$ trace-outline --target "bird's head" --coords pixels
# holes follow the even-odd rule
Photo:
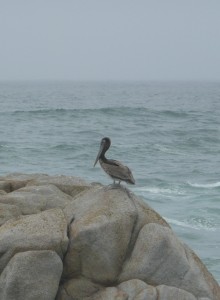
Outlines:
[[[105,137],[101,140],[100,147],[100,148],[94,164],[94,166],[95,166],[100,157],[105,154],[105,153],[109,148],[111,144],[111,142],[110,138],[106,137]]]

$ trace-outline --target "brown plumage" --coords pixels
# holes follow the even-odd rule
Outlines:
[[[106,137],[101,140],[100,148],[94,164],[94,167],[99,159],[99,161],[101,166],[106,173],[115,181],[119,181],[119,185],[121,181],[124,181],[130,184],[135,184],[135,181],[132,174],[131,170],[126,166],[125,166],[120,162],[116,160],[108,159],[105,156],[106,151],[108,150],[111,144],[111,142],[110,138]]]

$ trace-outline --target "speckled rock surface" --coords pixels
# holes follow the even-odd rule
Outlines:
[[[42,299],[47,300],[53,300],[57,293],[62,272],[63,266],[62,261],[58,255],[53,251],[43,250],[45,251],[28,251],[15,254],[9,262],[0,277],[0,299],[9,300],[21,300],[25,299],[32,300]],[[54,270],[51,272],[48,270]]]

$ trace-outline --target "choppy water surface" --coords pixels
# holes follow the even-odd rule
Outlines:
[[[108,185],[111,181],[98,166],[93,169],[93,165],[101,138],[105,136],[112,137],[112,146],[106,156],[123,161],[132,169],[136,182],[135,186],[130,187],[135,193],[141,196],[168,221],[177,235],[189,245],[201,258],[220,283],[220,83],[183,83],[105,82],[100,83],[92,82],[77,83],[68,82],[0,82],[0,176],[13,172],[60,174],[81,176],[90,181],[98,181]]]

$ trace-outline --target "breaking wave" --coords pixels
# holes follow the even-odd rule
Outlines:
[[[220,182],[210,183],[204,184],[196,183],[192,183],[188,182],[188,183],[191,187],[200,188],[216,188],[220,187]]]

